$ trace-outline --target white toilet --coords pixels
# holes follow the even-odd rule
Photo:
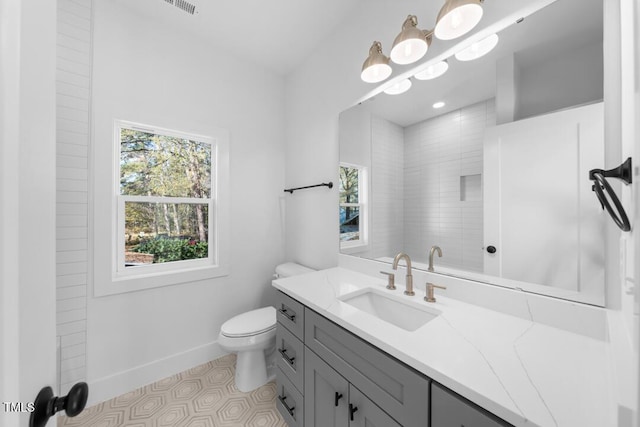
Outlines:
[[[263,385],[274,378],[274,374],[276,323],[276,311],[274,307],[269,306],[240,314],[226,321],[221,327],[218,342],[223,350],[237,353],[235,381],[237,388],[243,392],[251,391]],[[301,265],[293,263],[284,263],[276,267],[275,278],[288,277],[315,271]]]

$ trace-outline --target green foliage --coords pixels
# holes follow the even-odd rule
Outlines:
[[[203,241],[197,242],[193,240],[185,239],[166,239],[162,238],[158,239],[154,239],[143,242],[131,250],[140,253],[154,254],[154,263],[159,263],[184,260],[204,258],[208,256],[208,243]]]

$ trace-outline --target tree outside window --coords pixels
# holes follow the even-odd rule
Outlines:
[[[119,208],[118,227],[122,241],[119,245],[118,267],[134,267],[162,263],[211,258],[212,236],[210,236],[212,207],[213,200],[212,167],[215,163],[211,141],[203,141],[193,136],[173,135],[163,131],[139,130],[122,122],[119,128],[120,141]]]
[[[363,226],[366,212],[364,201],[364,168],[360,166],[343,164],[339,168],[339,207],[340,241],[341,247],[346,247],[364,244],[366,240]]]

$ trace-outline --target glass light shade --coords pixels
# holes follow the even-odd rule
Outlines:
[[[436,78],[444,74],[448,69],[448,60],[444,60],[432,65],[431,65],[425,69],[415,74],[414,77],[420,80],[428,80]]]
[[[413,15],[409,15],[402,25],[402,30],[395,39],[390,53],[390,57],[392,61],[398,64],[410,64],[416,62],[425,55],[428,49],[430,40],[425,32],[417,28],[417,18]]]
[[[389,65],[389,58],[382,53],[382,48],[380,42],[375,41],[370,48],[369,55],[362,65],[361,79],[368,83],[377,83],[384,80],[390,76],[392,72],[392,69]]]
[[[441,9],[438,15],[434,32],[435,36],[442,40],[449,40],[457,38],[467,33],[475,27],[482,17],[483,11],[480,0],[447,0]]]
[[[406,79],[401,81],[397,82],[393,85],[385,90],[383,91],[387,94],[391,95],[395,95],[400,94],[406,92],[410,88],[412,84],[410,80]]]
[[[486,38],[474,43],[470,46],[465,49],[460,51],[455,54],[456,59],[463,61],[469,61],[477,59],[485,55],[491,51],[498,44],[499,38],[497,34],[492,35],[487,37]]]

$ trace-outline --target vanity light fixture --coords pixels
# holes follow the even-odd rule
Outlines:
[[[457,60],[464,61],[469,61],[477,59],[485,55],[491,51],[498,44],[499,38],[497,34],[493,34],[489,36],[454,54]]]
[[[377,83],[382,81],[389,77],[392,71],[391,67],[389,64],[389,57],[385,56],[382,51],[382,47],[380,42],[374,41],[369,51],[369,55],[362,65],[361,79],[368,83]]]
[[[483,9],[481,5],[484,0],[446,0],[438,15],[434,32],[435,36],[442,40],[451,40],[459,37],[467,33],[475,27],[483,16]]]
[[[434,103],[432,107],[435,109],[437,109],[441,108],[445,106],[445,103],[441,101]]]
[[[406,92],[410,88],[412,84],[410,80],[411,79],[406,79],[399,81],[394,84],[390,87],[384,90],[385,93],[391,95],[395,95],[400,94]]]
[[[430,80],[438,77],[442,75],[447,71],[449,67],[447,59],[439,62],[435,64],[431,65],[425,69],[415,74],[414,77],[419,80]]]
[[[398,64],[410,64],[416,62],[425,55],[431,42],[432,35],[432,31],[421,30],[417,28],[417,17],[414,15],[409,15],[404,22],[401,31],[395,39],[390,53],[390,57],[392,61]]]

